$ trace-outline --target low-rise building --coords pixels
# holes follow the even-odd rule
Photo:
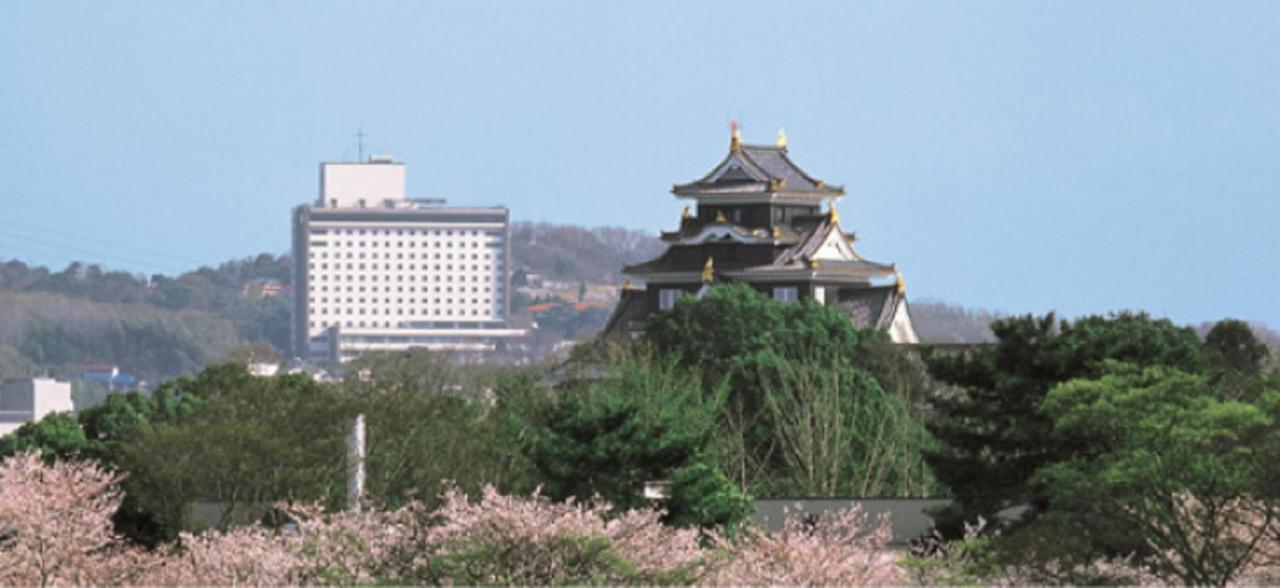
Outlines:
[[[139,385],[134,375],[130,373],[120,371],[119,367],[113,364],[90,364],[83,366],[80,380],[87,382],[104,386],[110,391],[127,391],[133,389]]]
[[[25,378],[7,380],[0,389],[0,436],[7,435],[26,423],[37,421],[52,413],[73,411],[74,407],[71,396],[71,383],[45,378]]]

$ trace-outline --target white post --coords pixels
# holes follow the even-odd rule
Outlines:
[[[347,489],[348,509],[354,511],[359,511],[361,502],[364,497],[366,449],[365,420],[365,414],[358,414],[353,421],[350,433],[347,438],[348,453],[347,457],[348,475]]]

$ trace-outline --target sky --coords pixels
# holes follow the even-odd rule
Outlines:
[[[864,257],[901,267],[911,297],[1013,313],[1056,311],[1067,316],[1137,308],[1187,324],[1232,317],[1280,324],[1280,2],[879,2],[82,2],[0,2],[0,256],[60,268],[75,259],[145,274],[167,273],[288,248],[290,209],[317,196],[318,162],[356,159],[358,130],[364,132],[364,153],[390,154],[406,163],[410,195],[447,198],[451,204],[507,205],[514,220],[629,227],[654,233],[676,227],[682,205],[668,191],[709,171],[727,152],[730,119],[739,119],[747,143],[769,143],[785,127],[792,157],[813,176],[847,187],[838,209]]]

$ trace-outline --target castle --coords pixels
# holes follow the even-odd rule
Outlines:
[[[657,259],[623,268],[623,273],[644,283],[644,287],[624,286],[620,301],[605,330],[606,334],[639,334],[650,314],[670,308],[681,295],[702,296],[713,284],[742,282],[784,303],[810,300],[845,311],[856,327],[884,330],[895,343],[918,343],[908,309],[903,278],[894,265],[865,260],[854,249],[855,236],[844,231],[834,202],[845,194],[842,186],[830,185],[806,173],[789,158],[786,136],[781,132],[775,145],[742,144],[740,131],[734,124],[728,154],[705,177],[672,187],[675,197],[692,200],[696,208],[686,207],[678,230],[660,235],[670,247]]]

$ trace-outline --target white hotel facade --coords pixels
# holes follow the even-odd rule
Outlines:
[[[509,211],[504,207],[443,207],[442,201],[406,198],[405,166],[382,156],[360,163],[321,163],[319,199],[313,204],[299,206],[293,210],[293,355],[315,361],[345,361],[371,351],[401,351],[416,347],[467,352],[488,352],[526,334],[524,329],[509,328]]]

